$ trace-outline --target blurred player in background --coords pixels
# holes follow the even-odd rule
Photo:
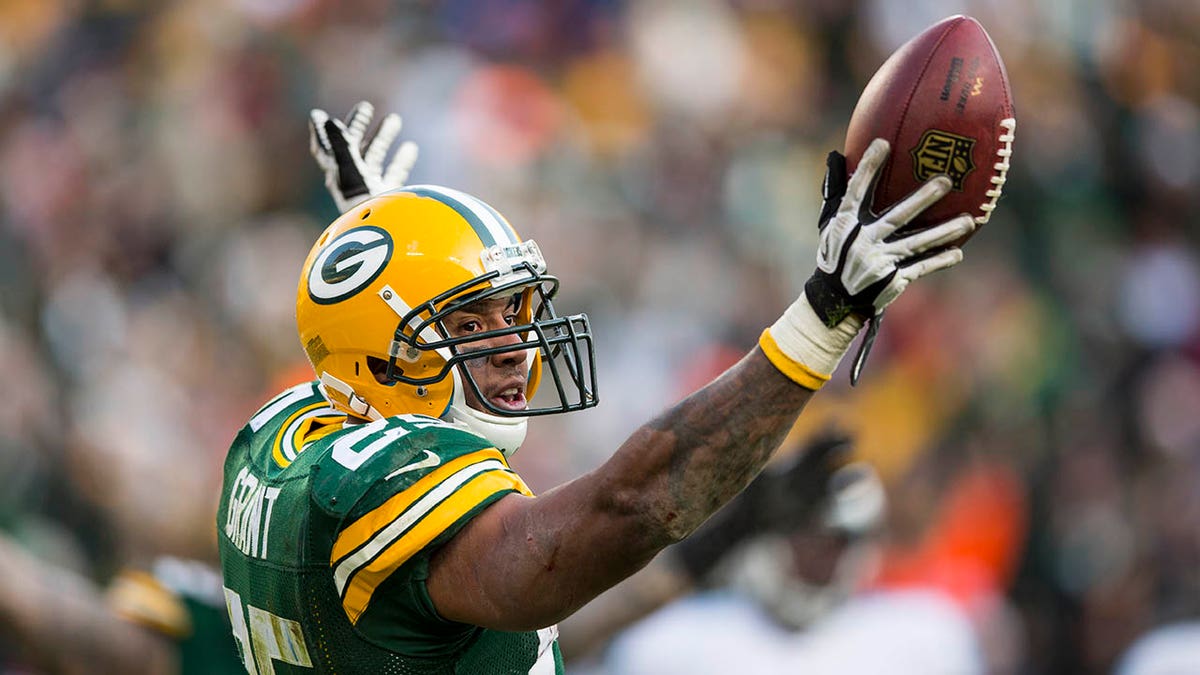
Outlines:
[[[1114,672],[1118,675],[1170,675],[1200,672],[1200,621],[1190,620],[1170,623],[1154,628],[1131,644],[1118,661]]]
[[[675,588],[702,592],[681,598],[624,630],[606,619],[632,607],[648,607],[655,585],[620,585],[564,623],[564,646],[594,652],[571,671],[587,675],[713,674],[743,671],[759,674],[805,672],[984,675],[1016,672],[1026,647],[1002,593],[1011,580],[1023,533],[1023,504],[1010,473],[986,460],[938,457],[939,467],[917,470],[898,491],[900,503],[919,484],[940,496],[928,505],[897,503],[887,512],[888,528],[883,527],[886,505],[882,486],[869,466],[856,462],[828,473],[823,500],[805,516],[778,520],[766,531],[725,516],[771,472],[766,472],[694,535],[667,552],[646,569],[674,569]],[[688,569],[710,569],[711,588],[691,582]],[[787,509],[764,510],[770,499],[754,510],[760,513],[789,514]],[[620,631],[602,651],[595,648],[616,631]],[[809,466],[809,480],[822,473]],[[571,639],[577,627],[585,635]]]
[[[851,442],[841,434],[824,434],[802,446],[781,448],[782,458],[768,466],[746,489],[687,539],[670,548],[635,575],[604,594],[562,623],[562,646],[570,666],[595,660],[602,648],[620,631],[617,647],[606,655],[607,670],[670,668],[670,672],[729,672],[732,658],[746,665],[746,651],[762,640],[778,641],[826,615],[861,585],[873,569],[886,498],[878,475],[868,464],[851,460]],[[685,654],[664,644],[689,643]],[[654,611],[654,617],[627,629]]]
[[[689,534],[758,475],[811,396],[829,379],[865,321],[883,311],[913,280],[961,261],[962,253],[948,245],[975,228],[969,215],[893,240],[896,230],[950,191],[948,178],[937,176],[877,219],[868,213],[873,180],[889,153],[886,142],[872,144],[852,177],[840,155],[831,152],[820,224],[818,267],[796,302],[762,336],[758,346],[716,380],[638,429],[600,468],[535,498],[506,461],[523,441],[527,417],[583,409],[597,404],[590,326],[585,315],[557,315],[551,301],[559,285],[533,241],[523,242],[498,212],[469,194],[434,186],[392,187],[408,171],[388,164],[389,149],[399,130],[399,118],[386,118],[373,140],[365,141],[372,108],[360,103],[344,122],[313,111],[313,148],[343,213],[318,240],[303,268],[296,300],[300,339],[319,378],[279,394],[248,421],[229,451],[217,520],[227,606],[247,672],[300,672],[547,673],[563,671],[555,624]],[[413,153],[398,150],[391,161],[410,162]]]
[[[148,570],[126,570],[105,589],[97,587],[90,579],[30,554],[8,536],[0,536],[0,634],[18,648],[20,660],[40,672],[88,675],[229,675],[242,671],[242,666],[228,638],[229,624],[223,604],[219,574],[211,567],[200,562],[160,557]]]

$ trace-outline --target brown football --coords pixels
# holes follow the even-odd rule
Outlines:
[[[941,20],[904,44],[884,62],[863,90],[851,118],[846,136],[845,153],[851,172],[874,137],[885,138],[891,145],[891,153],[877,180],[872,209],[877,215],[905,197],[930,177],[946,173],[953,181],[953,191],[916,218],[906,229],[918,229],[947,220],[963,212],[973,215],[980,226],[988,221],[1001,193],[1009,167],[1016,121],[1007,72],[991,38],[976,19],[959,15]]]

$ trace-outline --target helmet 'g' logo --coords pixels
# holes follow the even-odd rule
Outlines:
[[[972,158],[972,150],[975,143],[974,139],[934,129],[930,129],[925,132],[917,146],[910,151],[914,161],[914,173],[918,182],[923,182],[939,174],[946,174],[952,181],[954,190],[962,191],[965,177],[975,168]]]
[[[353,296],[375,280],[390,260],[393,249],[392,240],[386,231],[376,227],[365,226],[347,231],[326,245],[314,261],[308,273],[308,293],[312,300],[320,304],[332,304]]]

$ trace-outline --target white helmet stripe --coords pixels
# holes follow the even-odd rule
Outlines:
[[[499,245],[508,246],[518,244],[520,240],[513,228],[498,212],[482,201],[468,194],[446,187],[430,185],[407,186],[401,190],[436,199],[459,213],[476,231],[485,246]]]

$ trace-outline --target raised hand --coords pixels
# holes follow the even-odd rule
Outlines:
[[[889,152],[888,142],[877,138],[867,149],[854,175],[846,182],[846,158],[835,152],[829,154],[816,271],[804,287],[810,303],[827,327],[834,327],[852,312],[868,320],[882,313],[912,281],[932,272],[953,266],[963,259],[960,249],[947,246],[975,228],[973,218],[965,214],[928,229],[895,236],[899,229],[951,191],[951,180],[944,176],[934,177],[904,199],[877,217],[869,208],[876,178]]]
[[[394,145],[402,126],[401,118],[394,113],[387,115],[370,141],[366,141],[367,131],[374,113],[374,106],[368,102],[362,101],[354,106],[344,121],[329,116],[323,109],[313,109],[310,114],[310,150],[318,165],[325,174],[325,183],[341,214],[368,198],[403,186],[418,156],[418,146],[410,140],[401,143],[387,162],[388,154]]]
[[[816,270],[805,286],[804,293],[758,341],[770,361],[793,381],[815,391],[826,383],[866,320],[871,323],[852,368],[851,381],[856,384],[886,309],[912,281],[932,272],[956,265],[962,258],[961,250],[951,245],[976,227],[974,220],[965,214],[922,231],[903,232],[902,227],[949,192],[952,183],[944,176],[936,176],[882,214],[875,214],[869,209],[877,176],[889,153],[889,143],[877,138],[866,150],[855,174],[848,177],[845,157],[836,152],[829,153],[824,190],[824,204],[819,221],[820,232]]]

